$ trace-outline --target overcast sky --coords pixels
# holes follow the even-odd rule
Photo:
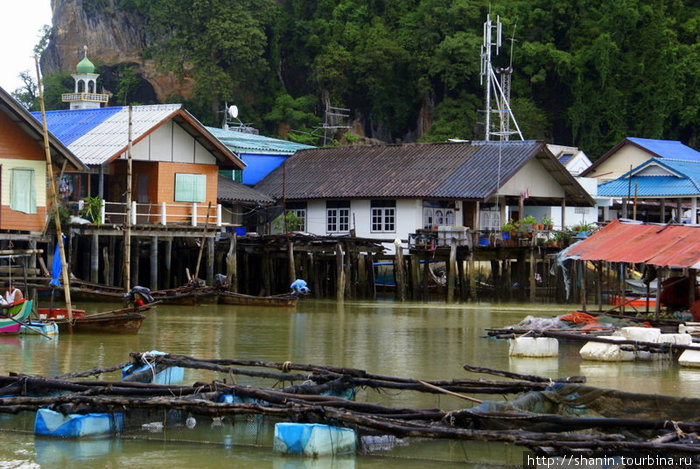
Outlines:
[[[33,49],[41,37],[40,31],[44,25],[51,25],[51,0],[0,0],[0,37],[2,65],[0,67],[0,86],[10,93],[21,86],[21,81],[18,77],[19,73],[25,70],[29,70],[32,77],[36,78],[36,74],[33,55]]]

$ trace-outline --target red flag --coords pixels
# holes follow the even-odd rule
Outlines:
[[[527,188],[524,193],[521,194],[521,196],[523,200],[529,198],[530,196],[529,188]]]

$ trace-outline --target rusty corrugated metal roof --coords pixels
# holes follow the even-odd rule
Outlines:
[[[567,192],[566,199],[569,205],[594,205],[589,196],[540,141],[512,141],[508,142],[466,142],[420,143],[396,145],[347,146],[301,150],[256,185],[257,189],[278,198],[285,197],[291,200],[354,198],[435,198],[484,200],[491,196],[533,158],[537,158]]]
[[[664,267],[695,268],[700,267],[700,226],[625,223],[615,220],[593,235],[568,249],[567,254],[571,258],[594,261],[598,260],[611,262],[644,263]]]

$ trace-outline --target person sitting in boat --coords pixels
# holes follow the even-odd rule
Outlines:
[[[4,285],[5,289],[4,299],[8,304],[12,304],[19,301],[23,299],[23,295],[20,289],[13,286],[10,281],[6,281]]]
[[[290,286],[293,295],[301,295],[301,296],[309,294],[311,290],[307,286],[307,282],[302,279],[296,279]]]

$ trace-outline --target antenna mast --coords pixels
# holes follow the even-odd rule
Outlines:
[[[505,68],[499,68],[500,81],[492,64],[492,50],[495,46],[495,55],[498,55],[502,42],[502,24],[498,15],[495,24],[493,24],[489,13],[484,26],[484,36],[481,48],[481,84],[485,86],[485,140],[489,141],[491,136],[498,136],[500,140],[509,140],[510,135],[517,134],[522,141],[524,139],[510,107],[510,84],[513,69],[511,64]],[[492,114],[498,115],[499,121],[498,130],[492,130],[491,119]],[[492,108],[491,100],[492,91],[493,92],[496,109]],[[516,130],[510,130],[510,124],[511,119]]]

